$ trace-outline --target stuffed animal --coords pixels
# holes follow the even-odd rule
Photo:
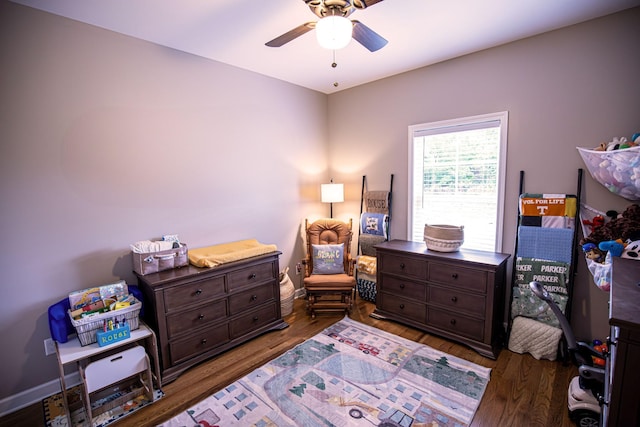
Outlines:
[[[625,137],[619,138],[615,137],[611,142],[609,142],[606,148],[606,151],[613,151],[619,149],[621,145],[627,142],[627,140]]]
[[[628,148],[640,145],[640,133],[636,133],[630,138],[632,139],[628,141],[626,137],[617,138],[619,137],[614,137],[613,140],[606,143],[601,143],[592,150],[597,151],[611,151]]]
[[[587,243],[592,243],[597,246],[602,242],[609,242],[619,240],[623,242],[640,240],[640,205],[636,204],[632,204],[626,208],[624,212],[620,215],[606,223],[602,226],[594,230],[591,234],[580,241],[580,245],[583,246]],[[612,245],[608,245],[615,249],[618,246]]]
[[[625,247],[621,240],[617,239],[618,240],[603,241],[598,244],[598,249],[604,252],[609,252],[613,256],[620,257],[622,254]]]
[[[640,240],[635,240],[637,241],[632,241],[628,243],[627,244],[622,254],[621,253],[621,258],[628,258],[637,260],[640,259]]]
[[[605,257],[603,252],[596,245],[592,243],[585,243],[582,247],[584,253],[587,259],[590,259],[596,262],[601,263],[605,262]]]
[[[589,226],[589,227],[591,231],[589,232],[592,232],[599,227],[603,226],[605,224],[605,220],[603,216],[601,215],[597,215],[591,220],[584,220],[581,222],[585,225]]]

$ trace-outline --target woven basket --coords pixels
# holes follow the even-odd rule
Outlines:
[[[287,275],[288,268],[281,274],[280,285],[281,307],[281,314],[283,317],[288,315],[292,313],[293,309],[293,304],[295,293],[295,288],[293,283],[288,274]]]
[[[441,252],[453,252],[458,250],[464,241],[464,235],[463,226],[443,225],[431,225],[425,224],[424,233],[424,237],[425,243],[428,249]]]
[[[121,323],[125,319],[131,331],[135,330],[139,328],[139,314],[143,304],[136,299],[129,307],[84,318],[77,320],[72,317],[69,309],[68,313],[71,323],[75,328],[82,347],[97,342],[97,333],[99,329],[103,328],[105,321],[112,320],[116,320]]]

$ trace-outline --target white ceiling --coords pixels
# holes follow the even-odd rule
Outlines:
[[[337,67],[332,69],[333,53],[318,46],[313,30],[279,48],[266,47],[266,42],[305,22],[317,20],[303,0],[14,0],[12,1],[148,41],[246,69],[328,94],[399,73],[616,12],[621,10],[640,5],[640,0],[385,0],[363,10],[357,10],[349,17],[360,21],[388,40],[388,45],[373,54],[355,41],[336,53]]]

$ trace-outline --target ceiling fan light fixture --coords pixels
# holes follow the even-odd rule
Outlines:
[[[342,16],[328,16],[319,20],[316,25],[316,37],[321,47],[332,50],[338,50],[347,46],[351,40],[352,36],[353,26],[352,22],[348,19]]]

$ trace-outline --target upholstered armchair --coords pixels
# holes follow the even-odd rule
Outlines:
[[[306,243],[306,256],[303,262],[305,269],[304,285],[307,296],[307,310],[313,319],[318,311],[336,311],[350,313],[355,299],[354,261],[351,255],[352,227],[352,219],[347,223],[334,219],[319,219],[310,224],[305,219]]]

